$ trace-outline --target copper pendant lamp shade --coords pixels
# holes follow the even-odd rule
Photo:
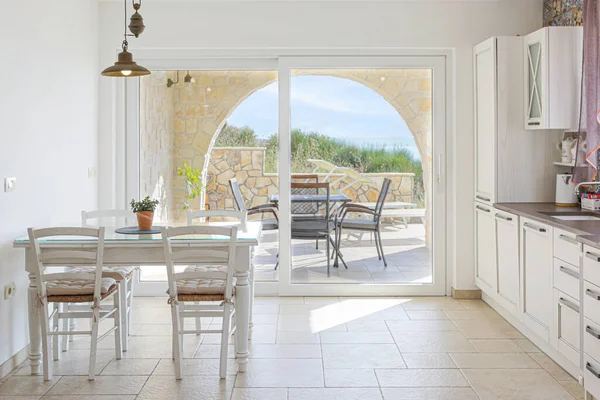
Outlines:
[[[127,36],[133,36],[138,37],[144,30],[143,20],[137,11],[141,4],[141,0],[139,4],[134,3],[135,14],[132,17],[132,21],[133,29],[131,29],[134,34],[135,35],[127,34],[127,8],[126,4],[127,0],[124,0],[125,8],[125,26],[124,39],[122,45],[122,52],[118,54],[118,58],[114,65],[104,69],[101,73],[102,76],[117,77],[135,77],[149,75],[151,72],[146,68],[137,64],[133,59],[132,53],[128,52],[128,47]]]
[[[102,71],[101,75],[113,77],[132,77],[149,75],[151,72],[144,67],[137,64],[133,59],[133,54],[127,51],[127,42],[124,40],[123,47],[123,51],[118,54],[118,60],[114,64],[114,65],[107,68]]]

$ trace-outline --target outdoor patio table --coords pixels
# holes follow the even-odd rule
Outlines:
[[[327,202],[327,196],[323,194],[291,194],[291,202]],[[329,198],[329,203],[346,203],[352,201],[349,197],[343,194],[332,194]],[[278,195],[271,195],[270,201],[274,203],[278,203]]]
[[[249,354],[248,342],[251,324],[251,312],[253,293],[253,287],[251,266],[252,248],[258,245],[262,229],[261,221],[249,221],[239,227],[236,248],[235,270],[236,284],[236,353],[239,372],[245,372]],[[104,266],[137,266],[141,265],[159,268],[166,268],[161,234],[127,235],[114,233],[114,228],[107,228],[105,236]],[[37,268],[35,253],[29,250],[30,246],[28,237],[22,237],[15,240],[12,247],[25,249],[25,269],[29,274],[30,281],[28,298],[29,302],[29,328],[30,338],[29,359],[31,363],[31,373],[35,375],[40,374],[41,344],[41,333],[38,307],[37,284],[33,271]],[[71,236],[67,237],[53,237],[41,238],[39,242],[42,253],[58,249],[67,250],[78,250],[96,247],[94,238]],[[179,247],[223,248],[228,245],[228,238],[223,236],[189,235],[172,241],[174,251]],[[73,266],[73,260],[55,260],[51,263],[60,266]],[[78,259],[77,266],[82,265],[82,261]],[[200,264],[206,260],[196,260]]]

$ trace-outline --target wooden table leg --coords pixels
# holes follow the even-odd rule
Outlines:
[[[250,276],[250,267],[251,263],[250,252],[250,247],[237,247],[236,262],[236,276],[237,280],[236,285],[235,303],[236,325],[236,353],[238,364],[238,372],[242,373],[246,371],[249,354],[249,348],[248,344],[249,336],[250,308],[251,301]]]
[[[36,278],[34,273],[32,272],[37,266],[31,256],[29,251],[26,251],[26,270],[30,271],[29,276],[30,283],[28,290],[28,315],[30,342],[29,351],[29,356],[31,372],[32,375],[38,375],[41,373],[40,368],[40,361],[42,356],[41,345],[41,329],[39,317],[40,312]]]

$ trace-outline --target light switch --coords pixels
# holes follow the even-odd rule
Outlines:
[[[16,177],[7,177],[9,178],[5,178],[4,184],[4,188],[5,192],[10,192],[15,190],[16,188]]]
[[[92,178],[96,177],[97,173],[97,171],[95,167],[89,167],[88,170],[88,178]]]

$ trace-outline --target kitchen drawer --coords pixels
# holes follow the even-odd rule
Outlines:
[[[554,293],[554,324],[555,330],[554,332],[553,343],[560,353],[568,359],[575,365],[579,365],[580,361],[580,333],[581,329],[580,320],[580,307],[579,302],[555,288]]]
[[[595,359],[600,359],[600,324],[597,323],[589,319],[584,317],[584,323],[583,327],[584,331],[583,337],[583,341],[585,352]]]
[[[553,279],[554,287],[580,302],[580,297],[579,293],[580,289],[580,284],[579,280],[580,274],[579,268],[572,265],[557,258],[554,258],[554,275]]]
[[[591,357],[587,354],[584,354],[584,386],[587,391],[597,399],[600,398],[600,363]]]
[[[600,250],[590,246],[584,244],[583,251],[583,256],[582,260],[583,270],[583,279],[596,285],[600,286]]]
[[[583,283],[583,293],[582,293],[584,308],[584,316],[590,319],[595,322],[600,324],[600,287],[592,284],[584,280]]]
[[[582,249],[582,244],[576,240],[576,235],[572,233],[556,228],[554,230],[553,253],[555,257],[573,265],[579,266],[579,259]]]

